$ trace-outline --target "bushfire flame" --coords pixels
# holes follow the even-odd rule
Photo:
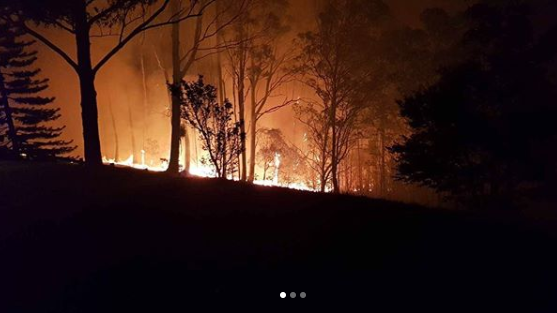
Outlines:
[[[252,183],[256,185],[274,187],[280,187],[298,190],[317,192],[304,183],[298,182],[286,184],[281,184],[278,179],[280,164],[280,154],[276,153],[274,161],[275,165],[275,171],[272,180],[256,180]],[[137,164],[133,162],[134,158],[133,154],[126,159],[121,161],[117,161],[111,158],[103,157],[103,162],[106,164],[113,164],[120,167],[126,167],[157,172],[165,172],[168,166],[168,162],[163,162],[158,166],[154,166],[146,165],[145,162],[144,151],[142,151],[141,164]],[[189,175],[198,177],[211,178],[215,178],[217,176],[214,170],[211,166],[200,164],[190,164]],[[238,177],[232,177],[233,180],[238,180]]]

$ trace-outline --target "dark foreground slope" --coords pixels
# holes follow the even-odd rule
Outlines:
[[[323,306],[333,302],[348,305],[358,303],[372,309],[387,305],[391,307],[440,307],[449,312],[474,309],[480,311],[510,307],[527,312],[551,311],[557,301],[557,243],[549,230],[508,218],[495,219],[355,197],[316,194],[212,180],[173,178],[139,171],[110,168],[92,171],[80,166],[0,162],[0,312],[134,312],[138,310],[156,312],[185,312],[192,302],[233,306],[239,303],[261,303],[261,311],[283,306],[306,307]],[[278,294],[282,292],[306,292],[307,298],[281,299]]]

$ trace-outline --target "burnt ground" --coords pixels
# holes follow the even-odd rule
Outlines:
[[[196,302],[208,306],[227,305],[232,312],[235,305],[258,303],[261,312],[276,308],[308,308],[355,305],[373,312],[386,305],[393,309],[405,307],[420,312],[422,307],[442,309],[446,312],[463,311],[500,311],[510,308],[525,312],[554,312],[557,307],[557,240],[552,223],[526,219],[510,213],[489,214],[447,211],[365,198],[303,192],[208,179],[186,179],[134,170],[106,167],[95,171],[76,165],[0,162],[0,312],[184,312]],[[278,294],[282,292],[306,292],[307,299],[281,299]]]

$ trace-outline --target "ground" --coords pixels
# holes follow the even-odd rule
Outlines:
[[[205,301],[205,306],[220,303],[267,303],[261,309],[280,306],[313,307],[333,303],[365,305],[370,310],[386,304],[392,307],[443,307],[448,312],[508,307],[527,312],[551,311],[557,307],[557,262],[555,229],[551,223],[521,218],[516,214],[490,214],[449,211],[357,197],[304,192],[209,179],[181,178],[135,170],[106,167],[92,170],[80,165],[0,162],[0,312],[135,312],[137,308],[158,312],[181,312],[194,301]],[[279,293],[306,292],[307,299],[280,299]]]

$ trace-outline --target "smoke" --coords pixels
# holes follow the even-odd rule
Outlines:
[[[166,157],[169,145],[170,131],[168,107],[169,99],[164,72],[170,73],[170,27],[148,31],[144,36],[140,36],[120,52],[98,73],[96,81],[100,133],[103,155],[113,159],[117,145],[121,159],[134,154],[138,157],[148,145],[153,153],[149,157],[153,162]],[[38,42],[36,47],[40,52],[38,65],[43,69],[43,76],[50,79],[50,88],[47,93],[56,97],[55,105],[61,108],[61,117],[58,123],[66,126],[62,138],[73,140],[78,147],[74,152],[74,156],[83,156],[83,148],[79,86],[78,77],[70,66],[56,54]],[[317,17],[317,1],[292,1],[290,6],[291,14],[291,32],[284,40],[284,45],[291,45],[297,33],[311,29]],[[263,117],[260,123],[260,127],[281,129],[288,140],[297,144],[303,138],[302,127],[296,120],[290,107]],[[414,25],[419,18],[419,13],[428,6],[435,5],[457,7],[463,3],[456,5],[452,2],[439,0],[415,1],[390,0],[386,1],[403,22]],[[75,39],[61,31],[50,29],[46,31],[47,37],[51,38],[75,59]],[[93,62],[98,61],[115,43],[115,39],[105,38],[93,38]],[[198,74],[206,75],[211,81],[214,58],[209,57],[199,62],[193,68],[187,79],[195,79]],[[284,88],[281,93],[292,98],[313,96],[308,90],[299,84],[292,84]],[[183,25],[185,37],[191,31],[192,25]],[[118,142],[116,144],[114,132],[117,132]],[[117,127],[113,127],[111,113]],[[228,92],[232,89],[228,81]],[[143,54],[143,67],[140,61]]]

